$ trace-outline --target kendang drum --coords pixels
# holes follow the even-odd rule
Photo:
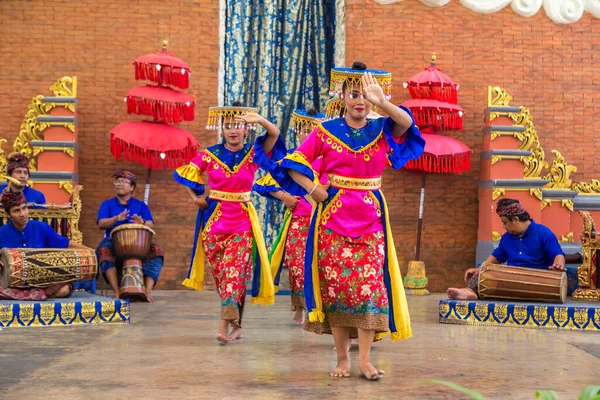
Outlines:
[[[118,259],[122,260],[122,274],[119,298],[124,299],[147,301],[142,269],[142,263],[147,257],[150,251],[154,231],[145,225],[139,224],[124,224],[114,229],[111,233],[115,253]]]
[[[0,251],[1,272],[0,277],[0,287],[21,289],[44,288],[57,284],[96,279],[97,271],[97,258],[94,250],[72,249],[5,248]]]
[[[567,278],[565,272],[549,270],[544,270],[509,266],[485,263],[480,267],[478,282],[479,298],[483,300],[487,298],[547,302],[556,303],[564,303],[567,295]]]

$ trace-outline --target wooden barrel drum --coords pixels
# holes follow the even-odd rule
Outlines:
[[[142,269],[142,263],[147,257],[150,252],[154,231],[145,225],[137,224],[124,224],[114,229],[111,233],[115,255],[123,262],[123,271],[120,286],[120,292],[119,297],[123,299],[147,301]]]
[[[75,249],[5,248],[0,251],[1,272],[0,277],[0,287],[21,289],[40,288],[48,287],[56,284],[95,279],[97,272],[97,258],[94,250]]]
[[[508,266],[484,263],[481,267],[479,273],[478,289],[480,299],[499,299],[532,301],[558,303],[564,303],[567,295],[567,278],[565,272]]]

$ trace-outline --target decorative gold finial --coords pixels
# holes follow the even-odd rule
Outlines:
[[[431,60],[432,64],[435,64],[435,62],[437,58],[436,53],[434,52],[431,57]]]
[[[162,43],[163,50],[166,50],[168,45],[168,40],[163,40]]]

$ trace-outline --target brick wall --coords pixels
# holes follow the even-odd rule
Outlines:
[[[514,98],[513,104],[530,107],[547,159],[552,159],[551,149],[557,149],[580,170],[573,176],[577,181],[600,177],[600,162],[595,155],[600,148],[600,140],[593,138],[600,133],[600,22],[586,13],[579,22],[569,25],[556,25],[542,11],[528,19],[518,16],[508,7],[498,13],[487,15],[473,13],[454,0],[442,8],[430,8],[415,0],[382,6],[371,0],[347,0],[347,34],[346,57],[348,64],[359,59],[371,67],[392,71],[394,78],[393,100],[398,103],[410,97],[401,83],[420,71],[429,63],[432,51],[438,53],[437,66],[460,83],[459,103],[467,112],[463,131],[447,134],[462,140],[474,150],[472,171],[462,176],[428,175],[421,258],[426,262],[431,289],[437,292],[462,281],[462,271],[474,265],[478,218],[477,185],[479,178],[479,155],[483,140],[481,131],[488,85],[497,85],[506,89]],[[420,186],[420,176],[412,173],[389,171],[383,185],[389,204],[395,238],[403,272],[406,268],[406,262],[414,257]]]
[[[488,16],[470,12],[455,1],[440,9],[429,8],[414,0],[383,6],[369,0],[347,0],[347,61],[362,60],[370,66],[393,71],[395,78],[394,98],[399,101],[409,96],[400,83],[425,67],[433,50],[438,53],[438,66],[462,84],[458,100],[467,113],[464,132],[455,134],[475,150],[473,170],[464,176],[429,176],[422,257],[427,263],[432,290],[441,290],[460,281],[463,270],[474,263],[476,242],[478,162],[487,86],[491,84],[503,86],[514,96],[515,102],[530,107],[547,153],[555,147],[581,168],[576,178],[587,179],[600,176],[600,166],[594,158],[597,143],[592,140],[600,115],[599,65],[600,61],[600,25],[587,14],[577,24],[561,26],[554,24],[541,12],[528,20],[514,14],[510,8]],[[135,83],[131,63],[136,56],[160,50],[161,39],[169,39],[170,50],[189,64],[193,72],[189,92],[197,101],[197,121],[180,124],[194,134],[203,146],[214,144],[214,137],[203,130],[207,108],[217,102],[218,38],[218,1],[143,1],[132,3],[103,0],[61,1],[11,1],[0,2],[0,114],[2,118],[0,136],[12,140],[17,134],[30,99],[37,94],[50,94],[47,88],[60,76],[75,75],[79,78],[79,127],[81,151],[80,166],[81,181],[84,185],[82,227],[86,245],[96,246],[102,234],[95,226],[96,211],[101,201],[114,195],[110,175],[116,167],[127,167],[143,178],[145,171],[136,164],[114,161],[109,151],[108,131],[127,118],[123,97]],[[186,192],[171,181],[171,171],[154,171],[150,205],[157,223],[157,239],[168,255],[159,288],[176,289],[186,273],[191,249],[195,211],[189,203],[179,204]],[[387,172],[384,181],[403,272],[414,251],[420,176],[403,172]]]
[[[163,38],[169,40],[169,50],[188,63],[192,71],[192,82],[187,92],[197,100],[196,121],[179,125],[192,133],[204,145],[214,145],[213,135],[206,135],[204,128],[208,108],[217,102],[218,51],[218,1],[156,1],[122,2],[103,0],[61,1],[0,1],[0,37],[4,38],[0,47],[0,114],[2,118],[0,137],[9,138],[9,145],[17,134],[31,98],[39,94],[50,95],[49,86],[60,76],[74,75],[78,77],[80,164],[80,180],[84,187],[82,194],[83,212],[81,224],[85,245],[96,247],[103,234],[95,225],[97,209],[102,201],[114,195],[111,175],[118,166],[133,170],[142,182],[136,193],[137,198],[143,198],[144,169],[135,163],[116,162],[110,153],[108,134],[111,128],[124,120],[137,118],[127,116],[123,99],[130,88],[136,84],[132,62],[135,57],[160,50]],[[159,287],[175,289],[186,274],[192,242],[195,211],[190,203],[180,204],[179,199],[188,199],[185,191],[171,179],[172,171],[153,171],[150,205],[156,221],[157,241],[165,249],[167,256]]]

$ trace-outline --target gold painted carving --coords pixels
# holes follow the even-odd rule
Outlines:
[[[7,175],[7,160],[4,153],[3,144],[7,142],[7,140],[5,139],[0,139],[0,173],[2,176]]]
[[[39,154],[44,151],[63,151],[63,152],[71,157],[74,157],[75,153],[74,148],[70,147],[57,147],[39,146],[35,146],[33,150],[33,156],[35,157]]]
[[[552,200],[548,199],[543,199],[541,202],[541,210],[544,210],[546,207],[551,205],[552,204]]]
[[[585,182],[574,183],[572,187],[573,190],[577,191],[581,194],[600,194],[600,181],[595,179],[591,179],[593,180],[589,183]]]
[[[57,80],[50,88],[53,92],[55,97],[77,97],[77,77],[75,76],[72,77],[66,76]]]
[[[503,89],[497,86],[491,87],[491,85],[488,89],[488,107],[495,106],[508,106],[513,97]]]
[[[543,198],[541,189],[537,188],[530,188],[529,191],[530,195],[535,197],[542,202]]]
[[[498,232],[493,230],[492,233],[492,241],[495,242],[499,242],[501,238],[501,234]]]
[[[570,189],[572,186],[572,182],[570,178],[570,174],[577,171],[577,167],[567,163],[559,151],[555,150],[551,150],[555,157],[545,178],[550,181],[545,186],[545,188],[560,189]]]
[[[564,243],[573,243],[574,241],[574,234],[573,232],[569,232],[566,236],[561,236],[561,238],[559,241],[559,242]]]
[[[574,201],[570,199],[563,199],[562,202],[562,206],[566,208],[570,211],[573,212],[574,210]]]
[[[72,195],[73,193],[73,186],[71,181],[59,181],[59,188],[63,189],[67,192]]]
[[[492,194],[492,200],[494,200],[494,201],[500,197],[501,196],[505,195],[505,189],[503,188],[494,188]]]
[[[37,164],[35,158],[34,150],[30,142],[33,140],[43,140],[42,132],[50,126],[62,126],[68,129],[72,132],[75,132],[75,125],[71,122],[39,122],[38,116],[47,116],[51,110],[60,104],[71,111],[75,113],[75,107],[74,103],[68,103],[62,104],[58,102],[47,103],[43,101],[44,97],[42,94],[34,97],[29,105],[18,135],[13,142],[13,152],[19,152],[25,154],[30,160],[30,170],[34,171],[37,170]],[[76,97],[77,93],[77,78],[75,77],[63,77],[56,81],[50,88],[53,92],[55,97]],[[71,149],[67,154],[73,153]]]
[[[595,237],[595,232],[594,221],[589,212],[585,211],[578,211],[583,220],[583,229],[580,236],[581,240],[583,257],[583,262],[578,269],[578,283],[579,287],[574,292],[572,296],[574,300],[600,301],[600,289],[596,287],[595,283],[591,278],[596,272],[596,265],[594,261],[594,257],[600,249],[600,239]]]

